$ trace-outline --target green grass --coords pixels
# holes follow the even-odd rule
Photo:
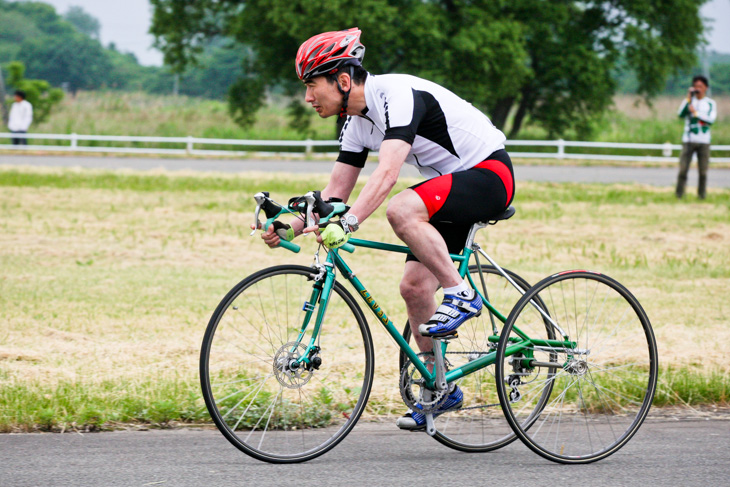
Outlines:
[[[190,423],[210,420],[206,410],[199,398],[200,394],[198,384],[191,378],[178,378],[158,377],[152,386],[138,381],[110,379],[91,385],[76,381],[62,381],[53,385],[37,382],[12,382],[3,386],[0,392],[0,432],[23,431],[58,431],[65,430],[94,431],[132,423],[164,428],[176,422]]]
[[[0,431],[62,430],[111,428],[127,423],[161,427],[208,420],[198,385],[197,361],[205,325],[219,301],[235,283],[261,267],[290,262],[308,265],[315,247],[311,238],[297,241],[304,246],[300,255],[266,249],[257,238],[248,238],[255,192],[268,189],[279,202],[326,184],[322,176],[266,174],[225,175],[215,174],[139,173],[68,169],[0,168],[0,418]],[[694,405],[728,403],[728,370],[730,262],[730,191],[712,189],[706,201],[674,199],[671,188],[629,185],[517,183],[516,217],[479,235],[480,243],[498,262],[533,282],[560,269],[581,268],[600,270],[624,283],[641,301],[656,331],[662,368],[657,405]],[[398,290],[403,258],[361,249],[347,260],[398,327],[406,320]],[[402,406],[397,388],[397,348],[377,327],[373,330],[378,368],[367,416],[401,414]],[[398,243],[380,209],[362,226],[362,238]],[[414,183],[403,179],[396,190]]]
[[[719,369],[701,372],[685,368],[666,367],[660,371],[658,387],[654,403],[658,407],[669,406],[695,406],[715,404],[725,405],[730,404],[730,378],[726,372]]]
[[[193,176],[180,176],[172,177],[168,174],[153,175],[136,173],[94,172],[87,171],[37,174],[29,173],[24,170],[9,169],[0,172],[0,186],[14,187],[71,189],[75,188],[124,190],[140,192],[204,192],[208,191],[227,192],[239,192],[256,193],[258,181],[254,179],[209,176],[205,177]],[[267,190],[272,192],[303,191],[321,183],[321,177],[309,177],[305,175],[297,178],[296,183],[290,179],[272,179],[267,182]],[[216,205],[211,203],[210,210],[216,210]]]

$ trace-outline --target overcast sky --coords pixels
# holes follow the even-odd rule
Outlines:
[[[147,32],[151,19],[151,8],[147,0],[41,0],[56,7],[57,13],[64,14],[70,6],[79,6],[99,20],[101,24],[101,39],[105,46],[110,42],[114,42],[119,50],[125,52],[133,52],[143,65],[162,65],[162,55],[152,47],[153,39]],[[711,0],[702,9],[702,15],[709,20],[712,31],[708,34],[709,49],[730,54],[730,0]]]

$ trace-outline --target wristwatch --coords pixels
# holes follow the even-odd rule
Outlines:
[[[346,234],[347,233],[352,233],[358,230],[359,226],[359,222],[357,217],[354,214],[346,213],[341,218],[340,222]]]

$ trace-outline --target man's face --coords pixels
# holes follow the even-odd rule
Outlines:
[[[339,91],[336,83],[329,83],[324,76],[319,76],[305,81],[306,90],[305,99],[305,103],[310,103],[322,119],[335,115],[339,115],[342,106],[343,96]]]
[[[697,93],[699,98],[701,98],[705,96],[707,89],[707,87],[702,81],[698,80],[693,83],[693,88],[699,93]]]
[[[17,95],[14,96],[15,102],[19,102],[18,103],[22,101],[24,99],[21,96]]]

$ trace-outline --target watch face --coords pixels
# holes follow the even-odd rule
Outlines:
[[[358,228],[358,220],[356,216],[351,214],[347,214],[343,217],[346,223],[352,230],[352,231],[356,231]]]

